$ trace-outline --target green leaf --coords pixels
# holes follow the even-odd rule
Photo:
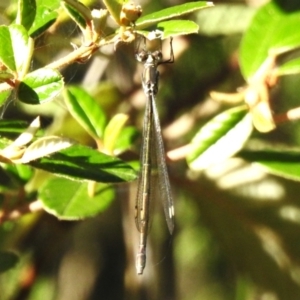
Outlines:
[[[21,25],[14,24],[9,26],[0,26],[0,61],[10,70],[14,72],[17,71],[22,76],[27,71],[32,54],[33,50],[33,42],[28,35],[26,29]]]
[[[17,188],[24,187],[24,184],[28,182],[32,177],[34,173],[33,168],[27,165],[13,164],[2,164],[2,167],[0,177],[0,182],[1,190],[6,190],[10,188],[16,189]]]
[[[187,158],[188,163],[190,168],[194,170],[202,170],[210,166],[223,161],[237,153],[243,146],[249,137],[252,131],[252,120],[244,106],[234,108],[230,109],[218,115],[211,120],[204,126],[202,127],[193,139],[191,143],[191,150]]]
[[[27,129],[28,125],[28,123],[24,121],[16,120],[8,120],[0,119],[0,135],[3,136],[3,135],[11,137],[11,136],[15,136],[20,134],[24,132],[23,131]]]
[[[12,268],[18,263],[19,259],[19,258],[15,253],[8,251],[0,251],[0,273],[2,273]]]
[[[16,71],[16,67],[15,63],[14,54],[11,35],[10,31],[8,26],[4,25],[0,26],[0,60],[2,64],[12,71]]]
[[[58,14],[56,11],[52,10],[48,7],[42,6],[38,6],[36,16],[34,21],[28,33],[31,37],[35,38],[37,37],[47,30],[56,20],[58,16]]]
[[[13,79],[14,77],[15,76],[11,73],[6,71],[1,71],[0,74],[0,82],[4,82],[8,80],[9,79]]]
[[[128,119],[128,116],[124,114],[116,114],[110,121],[105,129],[104,136],[103,140],[104,148],[107,152],[113,154],[114,152],[116,141],[118,140],[120,133]]]
[[[190,13],[195,11],[201,9],[214,6],[212,2],[198,1],[196,2],[191,2],[179,5],[164,9],[160,11],[149,14],[138,19],[136,23],[136,28],[137,30],[149,27],[154,25],[159,22],[164,21]]]
[[[29,165],[70,179],[77,180],[93,180],[98,182],[111,183],[130,181],[135,180],[137,176],[136,172],[127,164],[120,159],[106,155],[90,148],[79,145],[73,145],[73,146],[53,154],[48,157],[44,157],[36,161],[29,162]]]
[[[11,91],[7,90],[9,91],[2,91],[0,94],[0,107],[2,107],[11,94],[13,92]]]
[[[198,33],[199,27],[195,22],[187,20],[169,20],[171,21],[166,21],[158,23],[157,25],[157,29],[163,32],[162,40],[167,38],[181,35],[185,35],[194,33]]]
[[[123,4],[128,2],[128,0],[124,1],[120,0],[103,0],[103,2],[108,10],[111,16],[116,22],[118,24],[120,24],[120,17],[121,11]]]
[[[247,6],[243,4],[238,4],[230,3],[224,4],[218,3],[213,9],[205,10],[201,10],[196,13],[196,22],[199,26],[200,30],[200,33],[207,36],[226,35],[239,34],[244,33],[249,26],[250,23],[256,10],[253,6]]]
[[[88,22],[92,20],[91,12],[89,8],[87,7],[82,3],[78,1],[68,1],[68,4],[66,1],[62,1],[62,5],[68,14],[75,22],[81,29],[83,31],[85,30],[87,23]]]
[[[20,186],[17,186],[15,181],[13,180],[11,175],[10,172],[9,172],[3,168],[0,168],[0,191],[2,192],[7,191],[11,189],[15,189],[19,187]],[[5,166],[8,166],[4,164],[2,164]]]
[[[33,41],[29,36],[26,29],[21,25],[18,25],[14,24],[9,26],[9,28],[14,55],[16,70],[19,74],[21,77],[25,74],[26,74],[28,69],[30,65],[32,55],[34,46]]]
[[[252,21],[250,26],[244,35],[241,43],[240,52],[240,59],[241,69],[244,76],[247,79],[252,77],[267,57],[270,50],[283,49],[287,50],[289,49],[293,49],[300,46],[300,36],[297,30],[294,29],[299,27],[300,11],[298,11],[291,13],[287,11],[281,10],[275,1],[271,1],[259,9]]]
[[[103,137],[105,127],[107,122],[105,113],[104,112],[94,98],[89,95],[85,90],[81,88],[76,86],[72,86],[65,89],[64,94],[64,99],[69,111],[72,115],[91,136],[95,139],[102,139]]]
[[[41,104],[51,100],[55,97],[59,95],[63,88],[64,83],[62,76],[58,71],[46,68],[42,68],[28,74],[24,77],[23,81],[20,82],[17,93],[18,99],[23,102],[29,104]]]
[[[23,25],[26,30],[30,30],[29,29],[33,23],[34,20],[36,15],[36,4],[35,0],[18,0],[18,8],[16,20],[16,24]]]
[[[139,133],[135,127],[133,126],[128,126],[124,128],[123,128],[120,134],[118,139],[116,141],[114,149],[114,153],[117,155],[118,155],[131,148],[135,140],[139,137]]]
[[[296,58],[287,62],[282,64],[282,65],[276,67],[276,73],[278,76],[287,75],[296,74],[300,73],[300,58]]]
[[[39,197],[43,203],[46,211],[54,215],[60,219],[67,220],[76,220],[93,216],[105,210],[113,200],[115,196],[114,190],[112,186],[107,184],[99,184],[96,186],[95,197],[89,197],[87,193],[88,188],[87,187],[88,183],[84,183],[72,181],[62,178],[53,178],[46,183],[39,191]]]
[[[32,143],[25,151],[21,159],[22,164],[23,163],[27,163],[29,162],[51,154],[59,151],[69,147],[73,144],[75,143],[71,141],[72,140],[66,138],[54,136],[46,136],[48,137],[44,137],[40,138]]]
[[[300,181],[300,148],[289,148],[276,145],[264,145],[259,147],[256,147],[252,150],[244,150],[238,155],[241,157],[253,163],[259,164],[261,166],[268,172],[275,175],[291,180]]]

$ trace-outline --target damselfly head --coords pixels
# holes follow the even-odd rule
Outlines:
[[[162,60],[163,56],[161,51],[159,50],[157,50],[153,52],[152,55],[153,59],[157,62],[163,61]]]
[[[146,61],[149,55],[148,51],[144,50],[141,50],[141,51],[135,54],[135,57],[137,61],[142,62],[142,63]]]

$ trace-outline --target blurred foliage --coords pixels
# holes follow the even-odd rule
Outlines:
[[[214,2],[215,6],[185,15],[181,19],[194,21],[199,27],[199,34],[176,36],[173,42],[176,63],[159,67],[161,77],[157,103],[161,118],[166,149],[175,149],[168,152],[171,183],[174,195],[176,224],[174,233],[170,238],[160,205],[155,203],[147,256],[147,265],[143,276],[136,276],[134,258],[138,243],[134,219],[135,183],[123,183],[135,179],[135,168],[138,160],[144,101],[141,85],[141,71],[134,58],[137,43],[115,42],[114,37],[130,38],[130,32],[115,30],[124,25],[118,17],[122,4],[110,7],[116,23],[109,16],[105,28],[106,14],[99,17],[99,36],[93,36],[84,28],[89,9],[77,10],[70,6],[63,10],[59,1],[41,1],[36,2],[44,17],[34,23],[33,11],[17,9],[17,0],[0,4],[0,20],[3,25],[9,25],[18,15],[29,30],[29,35],[17,26],[0,28],[0,45],[14,36],[14,32],[23,32],[18,37],[20,48],[1,47],[0,56],[9,58],[1,63],[0,82],[8,82],[16,76],[23,82],[20,95],[2,90],[1,98],[0,143],[3,150],[24,131],[31,131],[29,124],[37,114],[41,117],[41,128],[31,137],[30,146],[45,136],[65,136],[82,144],[42,157],[27,164],[1,164],[0,175],[0,300],[136,299],[221,300],[275,300],[300,298],[300,204],[297,192],[299,188],[299,122],[291,122],[298,118],[299,47],[300,43],[297,25],[300,19],[299,1],[223,1]],[[51,82],[44,82],[45,66],[52,66],[83,44],[83,42],[105,42],[71,63],[61,65],[60,72],[51,72]],[[177,1],[154,0],[140,2],[144,15],[185,3]],[[89,183],[56,177],[52,173],[91,179],[108,178],[105,170],[110,170],[109,176],[118,176],[118,184],[102,183],[95,187]],[[83,1],[87,8],[96,9],[104,8],[104,3],[97,1]],[[45,211],[31,207],[37,200],[42,200]],[[169,52],[169,41],[161,44],[166,58]],[[26,96],[28,85],[35,91],[30,99]],[[93,147],[107,154],[100,154],[85,146]],[[42,72],[34,78],[33,71],[40,68]],[[25,1],[33,10],[35,1]],[[187,145],[188,149],[181,155],[179,151]],[[31,36],[35,39],[33,49],[30,40]],[[119,155],[122,160],[107,155]],[[63,84],[68,88],[61,93]]]

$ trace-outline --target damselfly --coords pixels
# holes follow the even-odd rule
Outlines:
[[[143,50],[136,54],[136,59],[144,65],[142,76],[142,85],[147,101],[145,112],[143,128],[143,138],[140,161],[141,165],[141,169],[138,184],[138,189],[136,201],[135,214],[135,219],[137,228],[140,233],[139,238],[139,246],[136,258],[136,264],[137,274],[142,274],[146,264],[146,246],[149,227],[149,204],[157,197],[161,198],[168,227],[171,234],[174,228],[174,210],[173,201],[167,168],[159,118],[156,106],[155,100],[158,90],[158,84],[159,74],[157,67],[161,64],[174,62],[174,57],[172,47],[172,39],[170,45],[171,50],[170,59],[163,61],[161,50],[152,51]]]

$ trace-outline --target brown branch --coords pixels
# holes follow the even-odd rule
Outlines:
[[[37,200],[35,201],[19,207],[11,211],[0,211],[0,224],[1,224],[6,221],[11,220],[15,220],[21,217],[26,214],[31,213],[38,212],[36,211],[41,211],[43,208],[42,202],[39,200]]]

